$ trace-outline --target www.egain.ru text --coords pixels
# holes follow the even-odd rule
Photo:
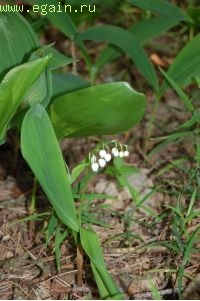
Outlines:
[[[73,12],[78,13],[82,13],[86,11],[87,10],[92,13],[96,12],[96,6],[94,5],[79,5],[79,7],[77,10],[77,5],[75,9],[72,5],[61,5],[59,1],[57,5],[46,4],[40,5],[35,4],[28,7],[22,4],[6,4],[6,2],[0,2],[0,12],[24,12],[24,11],[28,12],[33,11],[31,12],[39,13],[42,15],[47,15],[47,13],[56,13],[54,12],[60,13],[64,12],[69,13]]]

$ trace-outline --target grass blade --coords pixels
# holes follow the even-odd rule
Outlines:
[[[160,68],[161,73],[162,73],[166,80],[174,90],[183,102],[184,105],[187,110],[191,112],[195,109],[194,108],[191,101],[181,88],[165,71]]]

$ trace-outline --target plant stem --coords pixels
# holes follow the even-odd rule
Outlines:
[[[31,203],[29,207],[28,206],[28,211],[29,215],[31,215],[35,213],[36,209],[36,198],[37,184],[37,180],[35,176],[34,179],[33,186],[32,188]],[[35,232],[35,220],[31,220],[29,223],[29,238],[31,241],[33,237]]]
[[[37,184],[37,180],[35,176],[34,178],[33,186],[32,190],[31,203],[31,204],[29,208],[29,213],[32,214],[35,212],[36,206],[36,198]]]
[[[77,246],[77,284],[79,287],[82,286],[83,282],[83,261],[84,263],[83,256],[83,249],[80,243],[78,243]]]
[[[89,73],[90,81],[91,85],[93,85],[94,84],[93,69],[92,70],[93,66],[92,63],[88,54],[85,48],[83,43],[82,43],[80,44],[79,45],[80,49],[82,53],[84,60],[87,66],[87,69]]]
[[[71,41],[71,53],[72,57],[74,60],[72,66],[72,70],[73,74],[77,75],[78,74],[77,69],[77,61],[76,56],[75,45],[74,41]]]

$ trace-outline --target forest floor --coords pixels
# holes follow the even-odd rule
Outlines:
[[[191,198],[188,191],[192,186],[190,173],[195,167],[194,157],[195,151],[192,141],[188,138],[176,143],[171,143],[151,156],[146,156],[159,141],[151,139],[146,139],[154,102],[154,98],[150,89],[142,87],[148,99],[148,108],[144,119],[133,129],[114,138],[125,144],[129,145],[130,156],[125,159],[125,163],[139,170],[128,177],[129,182],[145,200],[142,206],[137,207],[126,187],[121,187],[115,178],[103,172],[94,177],[88,188],[88,193],[106,194],[114,197],[92,200],[89,211],[101,223],[91,226],[98,234],[103,247],[106,266],[127,299],[153,299],[151,285],[156,287],[163,299],[178,299],[176,282],[178,269],[182,259],[179,253],[169,248],[166,244],[175,240],[172,231],[175,215],[166,205],[176,206],[178,201],[183,208],[187,208]],[[76,250],[70,235],[61,246],[61,270],[57,271],[54,252],[55,246],[52,241],[47,249],[45,243],[46,216],[36,221],[23,221],[30,213],[30,201],[32,192],[33,180],[32,174],[21,156],[20,151],[16,162],[15,131],[9,135],[7,143],[0,148],[0,299],[44,299],[84,299],[92,294],[93,298],[98,298],[98,292],[93,278],[88,259],[85,256],[83,285],[78,287],[77,282]],[[190,116],[185,111],[180,101],[174,93],[168,91],[160,102],[153,124],[152,137],[161,137],[174,131]],[[198,251],[198,243],[184,271],[187,276],[183,278],[184,299],[200,299],[200,255]],[[61,144],[66,161],[70,169],[80,162],[88,153],[95,144],[95,138],[85,138],[64,140]],[[135,74],[130,61],[119,60],[117,64],[112,64],[105,68],[100,82],[107,82],[113,80],[126,80],[131,83],[133,87],[140,86],[140,76]],[[49,212],[50,205],[39,188],[36,197],[36,204],[37,212]],[[200,217],[196,216],[190,223],[187,232],[192,232],[200,222]],[[195,209],[200,209],[199,204],[195,203]],[[107,137],[108,141],[114,137]]]

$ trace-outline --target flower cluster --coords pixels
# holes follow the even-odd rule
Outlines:
[[[112,141],[111,144],[112,146],[114,143],[114,148],[113,146],[110,152],[110,146],[109,148],[108,144],[103,144],[102,148],[96,150],[95,152],[91,153],[89,157],[91,165],[91,168],[93,172],[97,172],[100,168],[104,168],[109,161],[111,161],[112,157],[126,157],[129,155],[129,151],[128,150],[127,145],[123,145],[119,143],[116,141]]]

